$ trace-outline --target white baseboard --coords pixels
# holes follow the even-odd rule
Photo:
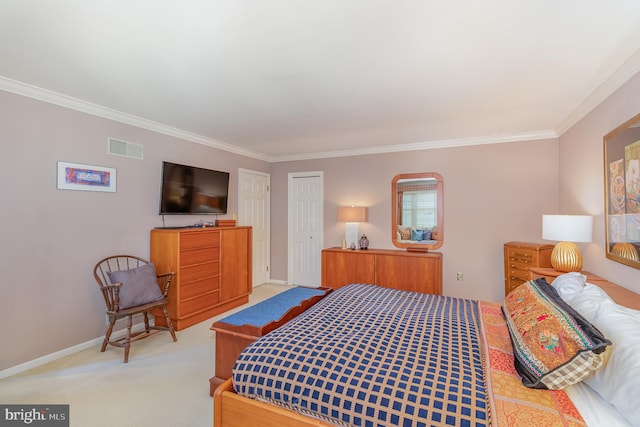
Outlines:
[[[24,372],[28,370],[45,364],[62,358],[81,351],[91,347],[101,345],[104,339],[104,336],[102,336],[50,354],[32,360],[0,371],[0,379],[1,379]],[[112,340],[124,337],[126,333],[126,328],[125,328],[112,332],[111,338]],[[144,322],[136,323],[132,328],[132,332],[144,329]],[[150,323],[153,324],[153,318],[150,318]]]

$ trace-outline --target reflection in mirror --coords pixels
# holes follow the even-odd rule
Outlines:
[[[443,219],[443,179],[438,173],[424,173],[402,174],[395,176],[392,182],[392,241],[395,246],[412,250],[425,250],[436,249],[442,246],[444,238]]]
[[[640,113],[604,137],[605,179],[605,195],[606,257],[615,261],[640,269],[640,259],[639,255],[640,247]]]

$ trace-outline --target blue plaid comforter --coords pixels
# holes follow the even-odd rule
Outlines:
[[[276,404],[339,425],[362,426],[432,426],[436,425],[483,426],[489,425],[481,345],[479,341],[479,319],[477,302],[471,300],[403,291],[362,284],[352,284],[338,289],[291,322],[259,339],[244,350],[237,360],[233,372],[233,385],[238,394]]]

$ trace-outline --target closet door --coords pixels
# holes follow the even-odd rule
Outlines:
[[[316,173],[289,174],[289,228],[288,232],[289,238],[289,263],[288,280],[289,284],[317,287],[321,282],[321,253],[323,245],[323,179],[321,171]]]

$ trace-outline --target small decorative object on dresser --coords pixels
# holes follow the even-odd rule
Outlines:
[[[505,290],[505,295],[509,294],[511,291],[529,279],[529,267],[551,267],[551,254],[554,246],[550,244],[523,242],[513,241],[505,243],[504,248]]]
[[[365,250],[367,250],[369,245],[369,241],[365,234],[363,234],[359,241],[360,249]]]
[[[216,222],[216,226],[225,227],[231,227],[236,226],[236,220],[234,219],[217,219]]]

